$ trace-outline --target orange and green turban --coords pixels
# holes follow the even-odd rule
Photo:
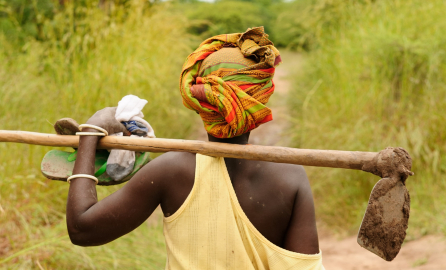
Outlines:
[[[184,105],[188,108],[197,112],[201,117],[208,133],[217,138],[230,138],[244,134],[264,123],[272,121],[272,111],[265,105],[274,91],[274,84],[272,80],[276,67],[281,61],[279,52],[270,40],[262,27],[249,29],[244,33],[225,34],[212,37],[204,41],[193,53],[189,55],[183,67],[180,79],[180,89]]]

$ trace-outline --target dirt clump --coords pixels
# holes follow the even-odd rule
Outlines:
[[[415,174],[410,171],[412,166],[412,160],[408,152],[404,148],[398,147],[394,148],[392,147],[388,147],[377,154],[373,160],[367,163],[363,166],[362,170],[379,176],[383,178],[398,178],[404,183],[408,176]]]

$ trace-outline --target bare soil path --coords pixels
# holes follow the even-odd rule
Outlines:
[[[349,237],[344,239],[337,239],[332,236],[320,237],[320,247],[323,253],[323,264],[327,270],[360,270],[364,269],[371,270],[377,269],[381,270],[401,270],[405,269],[426,270],[442,270],[446,269],[446,242],[444,236],[438,236],[430,235],[422,238],[404,243],[397,257],[391,262],[387,262],[370,252],[359,246],[356,242],[356,236]]]

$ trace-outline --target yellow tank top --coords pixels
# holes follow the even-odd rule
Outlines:
[[[300,254],[286,250],[275,245],[265,238],[251,223],[240,206],[228,174],[225,163],[223,158],[217,158],[197,154],[195,180],[192,190],[183,204],[172,216],[164,218],[164,233],[167,250],[167,261],[165,269],[174,270],[188,269],[193,270],[221,270],[225,269],[244,270],[251,269],[268,270],[283,270],[287,269],[304,270],[323,270],[321,253],[313,255]]]

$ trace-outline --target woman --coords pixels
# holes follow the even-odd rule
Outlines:
[[[71,241],[77,245],[88,246],[105,244],[133,230],[145,221],[160,204],[164,215],[164,234],[166,239],[167,257],[166,269],[323,269],[318,242],[313,200],[310,186],[304,170],[301,166],[230,158],[217,158],[180,152],[170,152],[160,156],[145,166],[121,189],[98,203],[94,178],[94,157],[99,136],[88,135],[80,137],[78,154],[69,191],[67,207],[67,225]],[[248,144],[249,131],[273,119],[271,112],[265,105],[274,90],[272,79],[275,66],[281,62],[279,53],[261,27],[250,29],[244,33],[215,36],[205,41],[186,60],[180,80],[180,88],[184,104],[202,117],[210,141],[234,144]],[[94,115],[86,122],[94,128],[86,128],[83,132],[106,132],[110,134],[125,131],[125,127],[114,118],[115,108],[105,108]]]

